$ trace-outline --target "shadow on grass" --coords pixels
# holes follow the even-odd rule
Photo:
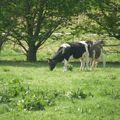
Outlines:
[[[0,66],[10,66],[25,67],[48,67],[48,65],[47,61],[40,61],[34,62],[20,61],[10,61],[2,60],[4,61],[0,61]],[[106,64],[106,68],[107,67],[119,68],[120,66],[120,62],[107,62]],[[73,65],[73,67],[75,67],[79,68],[80,66],[80,62],[71,62],[69,63]],[[60,63],[56,66],[59,67],[63,67],[63,63]],[[102,63],[100,63],[99,62],[98,67],[102,68]]]
[[[20,61],[0,61],[0,66],[13,66],[17,67],[15,66],[20,67],[48,67],[47,61],[42,61],[34,62]]]
[[[106,67],[105,68],[109,67],[116,68],[120,68],[120,62],[106,62]],[[79,69],[80,65],[80,62],[72,62],[70,63],[74,66],[72,67],[78,67]],[[103,68],[103,63],[101,62],[98,63],[98,68]]]

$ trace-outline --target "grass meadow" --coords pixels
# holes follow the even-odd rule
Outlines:
[[[0,120],[120,120],[120,62],[119,64],[120,58],[120,54],[114,54],[106,53],[106,61],[110,63],[105,67],[107,68],[102,68],[101,64],[93,71],[80,71],[80,64],[76,61],[73,60],[71,63],[73,67],[72,71],[63,72],[63,67],[62,63],[58,64],[54,71],[49,71],[47,62],[39,62],[33,63],[25,62],[26,57],[21,50],[20,46],[15,46],[9,43],[5,44],[0,54]],[[52,41],[51,44],[48,42],[39,49],[37,53],[37,61],[45,61],[52,56],[61,44],[66,41]],[[109,51],[110,49],[106,47],[105,50]],[[114,44],[109,41],[108,41],[108,44]],[[113,50],[119,49],[116,46]]]
[[[63,72],[62,64],[58,64],[54,71],[49,71],[48,66],[46,62],[40,62],[32,63],[26,62],[4,61],[0,61],[0,120],[120,120],[120,64],[107,64],[106,68],[104,68],[100,65],[93,71],[80,71],[79,68],[80,65],[77,63],[72,63],[73,67],[73,71]]]

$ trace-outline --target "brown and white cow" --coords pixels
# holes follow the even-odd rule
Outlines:
[[[91,46],[89,50],[90,64],[92,69],[96,68],[98,63],[100,59],[102,59],[103,65],[104,68],[106,63],[105,60],[105,56],[103,50],[103,46],[104,42],[101,40],[99,40],[101,41],[91,42]]]

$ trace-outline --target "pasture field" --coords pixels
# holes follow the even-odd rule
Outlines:
[[[102,68],[100,64],[97,69],[93,71],[79,71],[79,64],[73,62],[73,70],[64,73],[62,68],[62,64],[59,64],[53,72],[49,71],[48,66],[46,62],[36,62],[36,63],[8,61],[0,61],[0,120],[120,120],[120,64],[107,64],[106,68]]]

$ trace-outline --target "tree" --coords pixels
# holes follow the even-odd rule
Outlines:
[[[3,19],[2,17],[2,22],[0,25],[0,26],[4,26],[2,29],[9,32],[10,40],[12,36],[12,41],[17,41],[18,44],[23,48],[25,52],[27,57],[27,61],[35,61],[37,60],[36,55],[38,48],[43,45],[46,41],[56,29],[63,25],[69,20],[72,15],[76,14],[78,10],[77,7],[80,0],[17,0],[13,1],[9,0],[4,0],[6,1],[2,1],[2,4],[7,6],[4,8],[5,7],[0,8],[2,9],[2,13]]]
[[[93,1],[89,1],[89,6],[91,6],[89,10],[87,11],[86,15],[91,19],[98,23],[107,34],[111,37],[115,37],[116,39],[120,39],[120,1],[118,0],[114,1],[116,0],[92,0]]]

